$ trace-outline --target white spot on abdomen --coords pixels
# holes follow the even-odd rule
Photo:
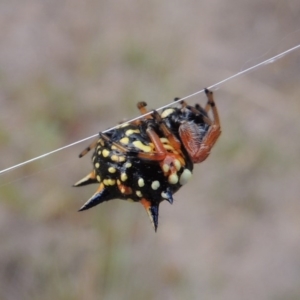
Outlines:
[[[160,186],[160,182],[156,180],[157,181],[153,181],[151,185],[151,187],[153,190],[157,190]]]
[[[139,178],[138,181],[138,185],[139,187],[143,187],[145,185],[144,180],[143,178]]]
[[[173,173],[175,174],[171,174],[168,178],[168,182],[171,184],[177,184],[178,180],[178,178],[177,174]]]
[[[192,176],[192,174],[190,170],[189,169],[185,169],[182,174],[181,174],[179,183],[182,185],[184,185],[189,181]]]

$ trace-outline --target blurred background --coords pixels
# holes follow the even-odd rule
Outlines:
[[[61,300],[94,299],[142,299],[146,300],[175,299],[258,299],[291,300],[300,299],[300,174],[299,103],[300,49],[278,60],[223,84],[214,90],[222,124],[222,135],[208,159],[195,167],[193,179],[176,194],[174,204],[161,203],[158,233],[154,232],[142,205],[115,200],[78,214],[77,210],[96,191],[96,185],[74,189],[71,185],[91,171],[90,153],[80,160],[77,155],[92,141],[87,141],[17,169],[0,175],[0,299],[57,299]],[[300,43],[300,1],[296,0],[158,1],[44,0],[0,0],[0,170],[94,134],[115,125],[121,120],[137,116],[136,102],[145,100],[151,109],[170,103],[173,98],[186,96],[222,80]],[[206,102],[204,93],[188,100],[190,104]]]

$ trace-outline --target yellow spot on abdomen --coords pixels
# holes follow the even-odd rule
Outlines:
[[[113,186],[115,184],[116,180],[112,179],[104,179],[103,182],[105,185],[109,186],[109,185]]]
[[[128,177],[126,173],[121,173],[121,178],[120,176],[121,180],[121,181],[125,181],[129,178]]]
[[[120,142],[121,143],[127,145],[129,142],[129,138],[127,137],[125,137],[121,139]]]
[[[140,141],[134,141],[132,144],[137,148],[140,150],[141,150],[145,152],[151,152],[152,150],[153,149],[149,146],[144,144]]]
[[[118,162],[123,162],[127,159],[126,158],[125,156],[118,156]]]
[[[142,195],[141,191],[137,190],[136,193],[136,194],[138,197],[142,197]]]
[[[169,140],[166,138],[160,138],[161,142],[165,144],[169,144]]]
[[[109,173],[115,173],[116,171],[117,170],[113,167],[109,167],[108,170]]]
[[[145,185],[144,180],[143,178],[139,178],[138,181],[138,185],[139,187],[143,187]]]
[[[129,123],[123,123],[125,124],[121,124],[119,127],[121,128],[129,126]]]
[[[168,194],[166,192],[162,192],[161,195],[164,199],[168,199]]]
[[[165,118],[174,112],[174,109],[170,108],[165,110],[164,110],[161,115],[161,118]]]
[[[118,156],[114,154],[114,155],[111,156],[111,160],[115,162],[124,162],[126,160],[125,156]]]
[[[178,180],[178,178],[177,174],[173,173],[175,174],[171,174],[168,178],[168,182],[171,184],[177,184]]]
[[[129,168],[133,165],[129,162],[128,162],[125,164],[125,168]]]
[[[138,129],[128,129],[125,133],[126,136],[129,136],[134,133],[140,133],[140,130]]]
[[[169,172],[170,168],[171,167],[167,164],[163,164],[162,168],[165,173]]]
[[[153,190],[157,190],[160,186],[160,182],[156,180],[157,181],[153,181],[151,185],[151,187]]]
[[[175,149],[169,144],[163,144],[163,147],[167,150],[173,151]]]
[[[103,157],[108,157],[110,153],[107,149],[104,149],[102,152]]]
[[[190,170],[189,169],[185,169],[182,174],[181,174],[179,183],[182,185],[186,184],[190,179],[192,176],[192,174]]]
[[[179,160],[177,159],[174,160],[174,165],[177,171],[179,171],[181,168],[181,164]]]

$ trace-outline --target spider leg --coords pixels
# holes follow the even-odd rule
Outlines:
[[[211,107],[210,100],[211,99],[208,99],[204,109],[206,113],[208,113]],[[208,93],[213,93],[211,92],[206,88],[204,88],[204,90],[208,98]],[[197,106],[199,105],[199,106],[203,109],[198,103]]]
[[[94,141],[86,148],[79,154],[79,158],[80,158],[87,154],[91,149],[95,148],[98,142],[98,139]]]
[[[200,104],[196,104],[195,107],[199,110],[203,110],[207,113],[208,113],[211,107],[210,102],[209,98],[206,104],[204,110],[203,108]],[[205,93],[207,94],[208,91],[209,93],[208,89],[204,88]]]
[[[213,119],[214,125],[216,125],[220,127],[220,123],[218,111],[214,100],[213,94],[214,93],[205,88],[205,92],[207,96],[208,100],[208,104],[212,109],[213,115]]]
[[[157,161],[163,161],[167,154],[167,150],[164,148],[163,144],[154,129],[150,126],[147,127],[146,131],[149,138],[153,144],[155,149],[155,151],[147,152],[139,152],[138,155],[139,158],[148,160]],[[143,149],[142,148],[142,147],[137,142],[136,147]]]
[[[171,184],[177,184],[178,180],[177,171],[179,171],[183,165],[185,167],[185,162],[181,154],[181,150],[177,148],[176,153],[174,153],[175,149],[172,147],[171,142],[167,145],[164,145],[152,126],[149,123],[146,131],[147,135],[154,146],[154,151],[149,145],[145,145],[140,141],[136,141],[132,143],[135,148],[131,148],[124,146],[112,141],[109,137],[102,133],[99,134],[102,140],[110,144],[123,153],[124,157],[137,157],[144,160],[153,161],[157,161],[163,171],[165,176],[168,176],[168,179]],[[165,198],[170,202],[172,202],[170,194]],[[171,148],[171,153],[166,148],[167,146]],[[116,160],[118,157],[116,154]]]
[[[147,130],[147,132],[149,137],[155,146],[156,151],[152,151],[144,147],[150,147],[148,146],[143,144],[139,141],[136,141],[134,145],[134,146],[140,150],[138,150],[124,146],[116,142],[111,141],[109,137],[102,133],[100,133],[101,138],[111,145],[112,145],[126,156],[131,156],[136,157],[147,160],[156,161],[161,161],[165,158],[166,154],[166,151],[163,146],[159,138],[153,129],[149,129],[149,134]],[[145,150],[143,149],[147,149],[148,152],[141,152]]]
[[[196,115],[202,115],[203,120],[206,124],[211,125],[212,125],[212,121],[210,119],[207,115],[207,114],[209,110],[210,106],[211,105],[207,104],[204,110],[200,104],[196,104],[196,106],[194,107],[189,105],[183,100],[179,102],[181,104],[182,108],[186,108],[190,110]],[[180,99],[181,98],[175,98],[174,101],[176,101]]]
[[[155,109],[152,114],[152,115],[156,120],[159,124],[160,129],[163,133],[165,137],[169,140],[170,143],[176,151],[181,149],[181,143],[177,138],[171,131],[167,126],[159,114]]]
[[[118,143],[112,141],[108,136],[103,133],[99,133],[100,137],[109,144],[115,146],[119,151],[124,153],[125,155],[128,151],[128,148],[125,147]]]
[[[137,107],[139,110],[142,116],[143,115],[148,113],[148,112],[147,108],[146,110],[147,103],[143,101],[137,103]],[[139,125],[142,123],[141,119],[139,119],[134,121],[130,124]],[[142,118],[146,119],[150,119],[152,118],[151,115],[147,114],[149,115],[147,115]]]
[[[141,159],[152,161],[158,161],[160,165],[166,176],[176,176],[177,171],[186,164],[182,157],[180,147],[181,149],[181,144],[168,128],[163,121],[158,113],[154,111],[153,114],[149,115],[149,119],[155,118],[160,123],[160,127],[163,133],[169,141],[169,145],[165,145],[162,142],[160,138],[153,128],[149,122],[147,127],[146,132],[150,140],[154,146],[154,151],[148,145],[144,145],[141,141],[136,141],[132,143],[135,148],[130,148],[113,141],[106,135],[100,132],[100,138],[106,142],[113,146],[121,152],[126,156],[132,156],[137,157]],[[137,106],[141,109],[141,113],[147,112],[144,110],[146,105],[144,102],[140,102]],[[173,150],[170,153],[166,148],[168,146]],[[173,153],[174,149],[175,150],[180,153],[177,154]]]
[[[147,103],[142,101],[143,102],[138,102],[137,105],[137,107],[142,115],[147,114],[148,112],[147,108],[146,110]],[[153,118],[150,116],[152,115],[148,115],[143,118],[149,119]]]
[[[163,161],[166,157],[168,153],[164,146],[159,137],[153,128],[149,125],[146,131],[148,136],[153,144],[156,151],[144,151],[146,145],[144,145],[140,142],[136,141],[134,145],[137,148],[143,151],[139,151],[122,145],[116,142],[111,141],[111,139],[106,135],[102,133],[99,134],[102,139],[111,145],[115,146],[115,148],[126,155],[136,156],[142,159],[150,160],[155,161]],[[181,145],[180,141],[177,139],[165,124],[158,113],[156,111],[152,111],[154,112],[150,115],[145,116],[146,119],[151,119],[155,118],[159,123],[160,128],[165,136],[169,141],[172,147],[180,152]],[[137,106],[142,115],[148,113],[146,108],[147,104],[146,102],[138,102]],[[139,120],[135,121],[135,123],[140,121]],[[184,164],[184,161],[181,162]]]
[[[201,141],[201,137],[199,131],[193,123],[193,125],[186,123],[180,126],[180,135],[194,163],[199,163],[205,160],[209,155],[212,148],[216,142],[221,133],[220,121],[218,113],[213,97],[213,93],[207,89],[204,90],[207,96],[209,104],[212,110],[213,115],[213,119],[212,124],[209,128],[206,134]]]
[[[155,151],[148,153],[142,152],[138,154],[138,157],[145,159],[151,160],[158,161],[162,170],[164,173],[164,175],[168,177],[168,182],[171,184],[177,184],[178,180],[177,172],[186,164],[184,160],[180,149],[175,150],[177,146],[182,146],[176,143],[175,147],[172,147],[172,137],[171,140],[167,139],[173,136],[171,132],[169,136],[169,130],[166,125],[162,122],[165,127],[166,133],[168,137],[166,138],[169,142],[168,146],[163,144],[160,138],[152,127],[149,125],[146,131],[148,136],[155,147]],[[172,196],[169,195],[165,198],[171,203],[172,201]],[[167,146],[171,147],[170,152],[166,149]],[[175,136],[173,142],[177,140]],[[155,112],[154,115],[155,118]]]

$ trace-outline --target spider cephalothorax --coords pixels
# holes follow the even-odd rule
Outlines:
[[[191,178],[193,169],[193,164],[201,162],[209,155],[211,149],[221,133],[218,113],[213,98],[212,92],[205,90],[208,100],[206,107],[202,109],[201,105],[190,106],[181,100],[181,108],[165,108],[160,115],[156,111],[140,120],[123,124],[105,134],[99,133],[99,139],[81,153],[80,158],[92,148],[96,148],[92,157],[93,165],[93,171],[73,186],[81,186],[93,183],[99,183],[97,192],[81,207],[80,211],[88,209],[100,203],[114,199],[121,199],[136,202],[141,202],[145,208],[155,229],[157,230],[159,205],[164,199],[173,204],[173,194]],[[138,102],[138,108],[143,115],[147,112],[145,102]],[[212,107],[213,119],[209,119],[208,112]]]

